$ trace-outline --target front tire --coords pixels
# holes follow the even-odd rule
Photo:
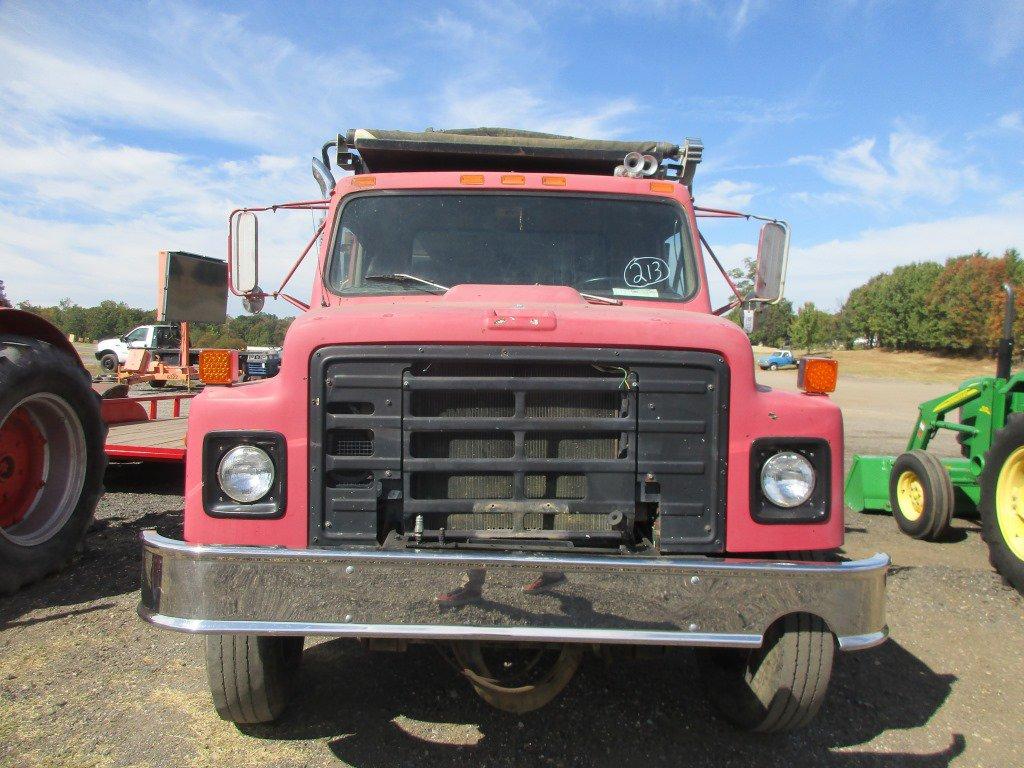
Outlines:
[[[117,354],[112,352],[107,352],[102,355],[99,360],[100,365],[103,370],[108,373],[116,373],[119,363]]]
[[[275,637],[248,635],[211,635],[207,637],[206,658],[209,685],[215,709],[222,719],[239,724],[269,723],[278,718],[286,707],[291,694],[291,685],[301,661],[304,637]]]
[[[774,371],[778,370],[778,365],[774,363],[773,363],[769,365],[769,370]]]
[[[985,458],[985,465],[980,478],[980,498],[979,509],[983,536],[988,546],[990,563],[1013,587],[1024,594],[1024,418],[1014,414],[1003,428],[998,431]]]
[[[894,462],[889,481],[889,496],[894,518],[901,531],[914,538],[930,541],[940,540],[947,534],[955,507],[954,491],[948,471],[935,455],[927,451],[916,449],[902,454]]]
[[[101,494],[106,461],[104,446],[107,428],[100,415],[99,398],[91,389],[91,382],[84,368],[67,353],[37,339],[20,336],[1,336],[0,341],[0,594],[10,593],[63,567],[80,547]]]
[[[708,696],[722,716],[744,730],[766,733],[789,731],[806,726],[817,714],[825,699],[833,665],[834,637],[820,618],[806,614],[795,614],[780,619],[766,633],[762,647],[748,651],[727,649],[701,651],[701,673]]]

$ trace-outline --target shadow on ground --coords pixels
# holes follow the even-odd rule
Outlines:
[[[594,657],[584,664],[566,692],[548,707],[525,715],[508,715],[485,706],[431,647],[418,646],[403,654],[368,653],[351,641],[331,641],[306,650],[296,701],[278,724],[246,728],[253,738],[278,740],[327,739],[332,754],[355,767],[425,765],[458,768],[468,765],[646,765],[831,765],[855,768],[882,766],[944,767],[965,750],[965,737],[951,732],[947,748],[933,754],[869,753],[855,749],[886,731],[923,727],[949,696],[955,677],[937,674],[894,641],[872,651],[840,656],[827,705],[809,729],[789,735],[763,736],[740,733],[713,714],[700,689],[694,654],[680,649],[656,659],[622,662],[611,668]],[[432,724],[442,724],[458,743],[433,741]]]
[[[30,625],[111,608],[113,603],[97,601],[139,590],[141,578],[141,550],[138,539],[143,529],[152,528],[164,536],[180,538],[182,527],[181,499],[183,484],[183,471],[179,466],[155,464],[110,465],[105,477],[106,496],[100,502],[97,519],[91,525],[82,550],[65,569],[26,588],[0,602],[0,631],[9,627]],[[50,612],[43,616],[20,620],[28,612],[60,606],[80,606],[66,611]],[[146,504],[143,510],[131,505]]]

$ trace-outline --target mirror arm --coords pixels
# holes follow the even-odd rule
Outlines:
[[[709,254],[735,296],[735,302],[731,301],[728,305],[713,313],[717,315],[730,310],[736,306],[740,305],[746,300],[740,293],[737,287],[715,254],[713,250],[702,233],[698,229],[698,234],[701,242]]]
[[[310,309],[310,305],[286,293],[280,293],[279,296],[286,301],[302,311],[307,311]]]
[[[277,290],[271,294],[275,299],[279,296],[283,296],[282,292],[285,287],[305,258],[324,230],[326,219],[322,220],[309,241],[294,263]],[[307,304],[306,309],[309,308]]]

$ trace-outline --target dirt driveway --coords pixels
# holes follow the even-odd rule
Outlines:
[[[142,624],[135,616],[139,578],[138,531],[149,526],[171,537],[181,535],[181,472],[157,468],[113,467],[86,552],[72,568],[0,603],[0,766],[294,766],[317,765],[390,766],[736,766],[1011,766],[1021,764],[1024,655],[1024,600],[990,571],[975,522],[960,520],[948,543],[926,544],[902,537],[888,516],[849,514],[847,519],[849,555],[889,551],[895,562],[888,593],[892,640],[875,650],[839,656],[829,700],[819,719],[803,733],[767,738],[740,734],[714,716],[698,688],[695,662],[688,651],[609,667],[595,658],[585,663],[569,688],[551,707],[525,716],[508,716],[485,707],[429,647],[402,654],[369,654],[350,641],[319,641],[308,648],[298,682],[299,698],[279,724],[242,731],[217,719],[208,700],[200,639],[158,631]],[[853,452],[897,452],[903,448],[917,401],[942,393],[946,385],[845,377],[835,399],[846,409],[847,461]],[[790,388],[795,374],[781,371],[760,376],[764,383]]]

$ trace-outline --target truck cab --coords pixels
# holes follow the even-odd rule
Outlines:
[[[125,365],[129,349],[158,349],[177,350],[180,344],[180,329],[178,325],[168,324],[140,325],[122,336],[103,339],[96,343],[95,356],[105,372],[114,373],[119,365]]]
[[[757,363],[762,370],[775,370],[786,367],[795,367],[799,364],[790,350],[775,350],[768,355],[760,357]]]
[[[747,214],[697,208],[691,194],[700,142],[604,142],[494,129],[443,132],[351,131],[325,146],[313,169],[325,199],[234,211],[229,218],[230,287],[256,309],[269,296],[284,298],[303,310],[287,332],[279,375],[263,382],[206,388],[191,404],[183,542],[145,533],[141,616],[160,627],[208,635],[207,662],[215,708],[234,722],[268,721],[280,714],[305,635],[357,638],[372,649],[401,650],[411,643],[437,643],[478,693],[497,707],[518,713],[548,703],[569,681],[585,651],[618,647],[696,647],[710,694],[724,715],[746,729],[769,731],[799,727],[815,716],[825,693],[835,651],[868,648],[884,640],[885,555],[854,562],[843,560],[842,416],[827,394],[835,384],[833,367],[805,371],[806,393],[785,393],[755,384],[752,348],[743,330],[720,315],[737,304],[781,299],[789,227],[764,220],[755,292],[715,310],[709,291],[709,264],[718,262],[698,232],[697,215],[750,218]],[[289,207],[319,211],[324,216],[305,250],[317,252],[316,279],[307,300],[258,287],[258,216]]]

